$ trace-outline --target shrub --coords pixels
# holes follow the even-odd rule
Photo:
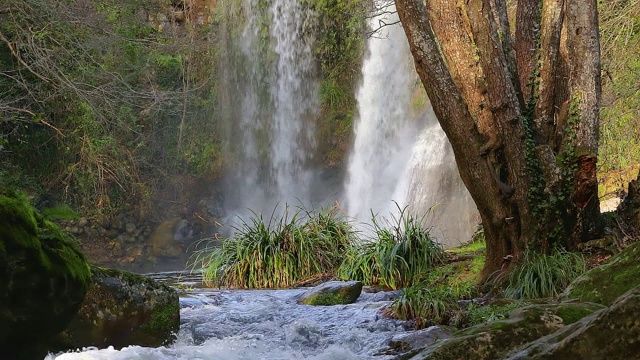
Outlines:
[[[221,246],[210,251],[206,249],[196,253],[195,263],[201,263],[205,269],[204,278],[209,285],[242,288],[279,288],[292,286],[298,282],[315,275],[334,272],[341,262],[342,256],[351,243],[353,235],[350,224],[338,217],[339,213],[335,209],[320,212],[298,211],[291,214],[287,207],[282,215],[276,216],[275,209],[267,223],[257,214],[247,221],[242,220],[234,235],[230,238],[223,239]],[[308,217],[304,222],[302,214]]]
[[[373,240],[354,246],[347,252],[345,260],[339,270],[339,276],[343,279],[359,280],[369,285],[376,285],[394,289],[400,288],[418,283],[425,278],[430,268],[443,262],[445,254],[442,248],[432,237],[428,229],[424,228],[417,220],[407,213],[406,208],[401,210],[398,217],[393,217],[386,227],[380,225],[375,215],[371,218],[375,235]]]
[[[576,278],[586,271],[586,264],[582,255],[565,251],[561,249],[555,249],[550,255],[541,254],[533,252],[527,252],[520,263],[512,271],[509,275],[504,292],[505,297],[516,299],[528,299],[557,296],[561,292]]]

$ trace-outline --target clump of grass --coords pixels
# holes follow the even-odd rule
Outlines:
[[[338,272],[341,279],[358,280],[368,285],[373,285],[396,289],[419,283],[435,265],[443,263],[446,254],[439,243],[435,242],[428,229],[424,228],[416,219],[406,212],[406,208],[400,210],[399,217],[394,217],[383,226],[379,222],[375,215],[372,216],[372,224],[375,235],[374,239],[356,245],[349,249]]]
[[[410,320],[414,322],[416,329],[419,329],[434,325],[443,324],[448,324],[450,321],[460,309],[458,302],[459,296],[455,289],[442,286],[431,288],[420,285],[408,287],[403,290],[403,296],[391,304],[387,311],[390,316],[403,320]]]
[[[201,264],[205,268],[204,279],[208,285],[239,288],[278,288],[289,287],[302,280],[323,273],[334,272],[341,262],[342,256],[352,241],[354,234],[349,223],[341,219],[337,210],[313,212],[299,210],[291,213],[287,207],[281,216],[276,216],[274,211],[268,221],[255,214],[247,221],[242,220],[234,235],[230,238],[224,239],[219,247],[196,254],[195,263]]]
[[[527,252],[520,263],[512,271],[509,275],[504,292],[505,298],[520,299],[530,299],[556,296],[564,290],[573,280],[586,271],[586,263],[582,255],[575,253],[568,252],[562,249],[554,249],[552,253],[548,255],[531,252]]]

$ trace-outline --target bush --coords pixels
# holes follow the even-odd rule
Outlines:
[[[509,275],[504,292],[505,297],[516,299],[530,299],[556,296],[564,290],[573,280],[586,271],[586,264],[584,259],[581,254],[571,253],[561,249],[556,249],[549,255],[541,254],[533,252],[527,252],[520,263],[512,271]]]
[[[339,218],[339,212],[335,209],[318,212],[303,211],[299,210],[291,214],[287,206],[282,216],[275,216],[275,209],[267,223],[257,214],[247,221],[241,220],[241,224],[231,238],[223,239],[221,246],[210,251],[205,250],[195,253],[195,263],[201,263],[205,269],[204,280],[211,285],[240,288],[277,288],[290,287],[303,280],[319,274],[334,273],[341,261],[342,255],[350,245],[354,234],[349,223]]]
[[[384,227],[380,225],[375,215],[371,218],[375,235],[373,240],[354,246],[347,252],[345,260],[339,270],[339,276],[343,279],[358,280],[368,285],[376,285],[396,289],[416,284],[425,278],[430,268],[443,262],[445,254],[441,246],[433,240],[429,230],[424,228],[417,220],[407,213],[405,208]]]

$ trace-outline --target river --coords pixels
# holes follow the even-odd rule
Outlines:
[[[297,304],[296,299],[306,289],[268,290],[222,290],[198,287],[201,283],[199,278],[179,273],[165,273],[151,276],[164,281],[178,279],[177,284],[181,291],[181,328],[174,344],[166,347],[152,348],[132,346],[117,350],[111,347],[106,349],[88,348],[73,352],[47,356],[46,360],[155,360],[169,359],[220,360],[261,359],[269,360],[316,359],[320,360],[375,359],[385,360],[393,357],[384,354],[392,337],[409,331],[407,322],[385,318],[379,310],[389,304],[394,292],[363,293],[355,304],[328,306],[310,306]]]

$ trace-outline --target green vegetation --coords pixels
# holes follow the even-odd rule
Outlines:
[[[465,327],[477,325],[488,321],[501,320],[507,319],[509,314],[512,310],[530,305],[530,303],[523,301],[513,301],[500,304],[479,305],[472,302],[462,313],[461,319],[463,319]]]
[[[577,299],[581,301],[598,303],[606,305],[610,305],[621,295],[635,287],[640,285],[640,265],[637,260],[640,259],[640,241],[629,246],[602,265],[592,269],[585,273],[574,281],[561,296],[565,299]]]
[[[617,0],[598,0],[600,23],[603,78],[603,89],[601,115],[599,159],[598,158],[599,178],[605,182],[616,180],[616,185],[602,191],[600,195],[606,195],[613,191],[626,187],[626,183],[636,177],[637,169],[628,173],[627,169],[636,167],[640,162],[640,105],[640,90],[638,86],[640,82],[640,3],[636,0],[625,1]]]
[[[288,206],[282,215],[276,216],[276,208],[268,221],[255,214],[248,222],[242,220],[234,235],[228,239],[223,239],[221,246],[210,252],[203,251],[196,254],[195,263],[206,267],[205,280],[211,285],[241,288],[280,288],[292,286],[298,282],[319,274],[333,273],[340,264],[343,254],[353,241],[353,235],[349,223],[340,219],[337,209],[315,212],[298,210],[290,214]]]
[[[0,186],[23,189],[31,193],[54,193],[57,198],[86,213],[108,215],[119,208],[145,202],[169,175],[187,171],[199,177],[216,169],[220,155],[214,124],[210,119],[213,92],[211,63],[215,51],[198,27],[174,22],[162,22],[156,19],[174,10],[167,1],[96,0],[80,6],[72,2],[45,0],[18,0],[6,5],[0,13],[0,112],[0,165],[9,171],[0,171]]]
[[[554,249],[552,253],[548,255],[531,252],[527,252],[521,261],[509,274],[504,291],[505,297],[516,299],[531,299],[558,296],[573,280],[586,271],[586,264],[584,258],[580,254],[568,252],[561,249]]]
[[[318,21],[315,47],[314,51],[321,65],[321,75],[320,94],[322,113],[322,120],[319,124],[320,151],[327,166],[334,166],[342,162],[346,155],[351,137],[352,122],[356,106],[355,91],[358,83],[362,61],[365,53],[367,4],[360,0],[306,0],[318,14]]]
[[[394,217],[384,225],[380,224],[376,216],[372,216],[372,225],[375,236],[372,241],[367,241],[350,248],[339,271],[340,278],[345,279],[362,281],[364,284],[396,289],[416,284],[422,281],[432,268],[445,260],[445,254],[441,246],[435,241],[430,232],[421,225],[419,220],[411,216],[406,209],[400,209],[399,217]]]
[[[404,293],[401,299],[395,301],[390,307],[388,311],[392,316],[404,320],[412,320],[417,329],[439,324],[448,324],[455,314],[460,308],[457,301],[462,294],[451,288],[443,287],[429,288],[425,286],[414,286],[403,289]]]
[[[459,305],[458,300],[468,300],[480,294],[476,285],[478,276],[484,265],[485,258],[483,253],[484,244],[481,238],[458,247],[447,250],[450,262],[437,265],[424,274],[423,282],[404,289],[402,297],[391,305],[387,310],[388,315],[396,318],[414,321],[415,328],[421,328],[437,324],[448,324],[461,327],[469,325],[469,315]]]

